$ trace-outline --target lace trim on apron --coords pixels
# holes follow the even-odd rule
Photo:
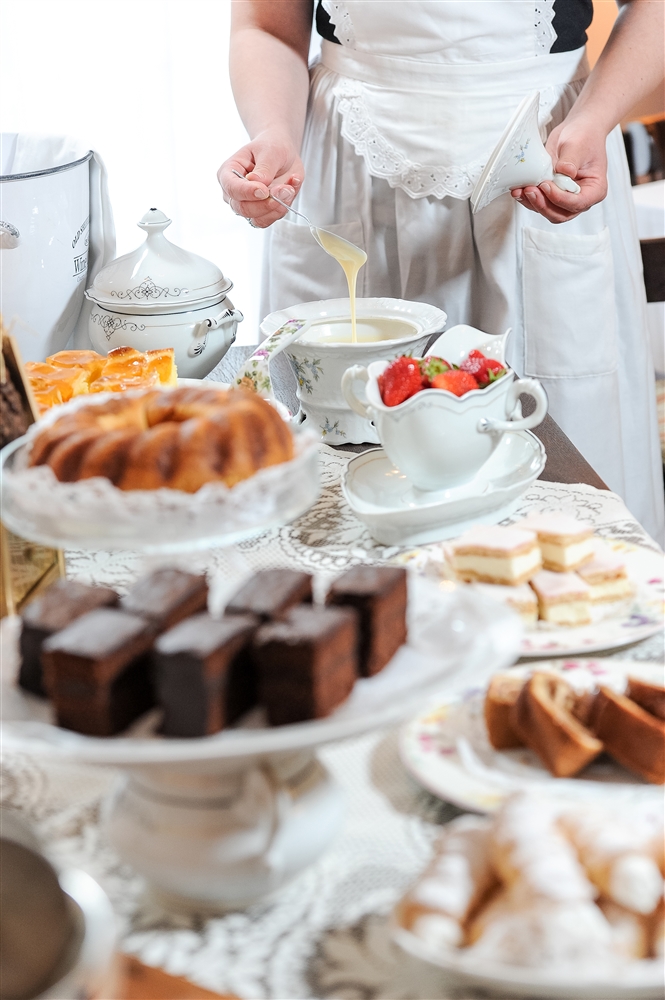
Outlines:
[[[335,34],[341,44],[355,49],[356,40],[354,28],[351,16],[346,3],[335,0],[323,0],[322,5],[329,17],[335,28]],[[545,2],[553,6],[554,0],[545,0]]]
[[[403,189],[411,198],[451,196],[462,200],[469,197],[488,157],[516,107],[525,95],[539,89],[541,94],[539,121],[542,130],[548,123],[565,87],[574,82],[578,93],[588,72],[583,50],[498,64],[456,65],[434,64],[419,60],[369,55],[324,41],[322,48],[322,66],[340,76],[332,91],[341,120],[341,134],[364,160],[371,175],[387,180],[391,187]]]
[[[535,5],[535,21],[536,45],[540,54],[549,54],[557,36],[553,27],[554,9],[554,4],[555,0],[539,0]]]

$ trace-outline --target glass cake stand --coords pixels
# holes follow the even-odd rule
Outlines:
[[[30,434],[11,442],[0,453],[0,501],[3,521],[9,529],[25,539],[56,548],[84,550],[134,550],[149,554],[166,554],[227,547],[270,528],[291,522],[312,506],[320,491],[317,438],[309,431],[294,432],[295,456],[291,461],[265,468],[230,489],[220,483],[208,483],[192,495],[169,489],[126,491],[118,490],[108,480],[97,478],[70,483],[59,482],[48,466],[27,469],[27,456],[31,441]]]
[[[188,908],[217,910],[242,906],[270,895],[316,860],[334,837],[345,813],[342,793],[315,755],[319,746],[399,722],[413,713],[436,692],[483,685],[490,675],[517,659],[522,628],[519,618],[495,601],[425,578],[409,579],[408,641],[379,675],[357,681],[350,698],[326,719],[269,728],[257,709],[237,726],[203,739],[167,739],[156,735],[158,712],[148,714],[123,736],[105,739],[84,736],[55,726],[49,705],[17,689],[15,679],[18,666],[17,619],[4,620],[1,682],[2,748],[60,760],[118,768],[122,775],[106,810],[107,833],[120,855],[143,875],[169,904]]]

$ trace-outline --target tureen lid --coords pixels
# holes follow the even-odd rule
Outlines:
[[[170,242],[163,233],[173,220],[157,208],[151,208],[137,224],[147,235],[142,245],[132,252],[115,259],[98,273],[86,294],[89,299],[117,312],[154,314],[186,311],[219,301],[233,285],[215,264]]]

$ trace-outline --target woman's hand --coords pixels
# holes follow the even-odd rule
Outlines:
[[[581,119],[570,122],[565,120],[551,132],[545,147],[552,158],[555,172],[567,175],[576,181],[581,189],[577,195],[562,190],[554,182],[546,181],[537,186],[514,189],[510,194],[526,208],[542,215],[552,223],[561,223],[573,218],[604,199],[607,193],[607,171],[606,134]]]
[[[285,203],[291,204],[299,190],[304,178],[304,169],[297,151],[289,139],[275,132],[263,131],[220,166],[217,177],[224,193],[224,199],[236,214],[249,219],[256,228],[266,228],[286,214],[286,210],[270,197],[271,191]],[[238,177],[233,170],[241,174],[244,179]]]

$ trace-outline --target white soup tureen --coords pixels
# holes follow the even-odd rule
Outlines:
[[[137,224],[147,234],[144,243],[134,251],[116,259],[100,271],[85,296],[93,303],[89,321],[89,335],[94,348],[104,354],[119,346],[131,346],[142,351],[173,346],[179,374],[184,377],[202,378],[216,366],[235,339],[237,326],[243,317],[228,298],[232,283],[215,264],[170,242],[163,232],[172,222],[161,210],[152,207]]]

